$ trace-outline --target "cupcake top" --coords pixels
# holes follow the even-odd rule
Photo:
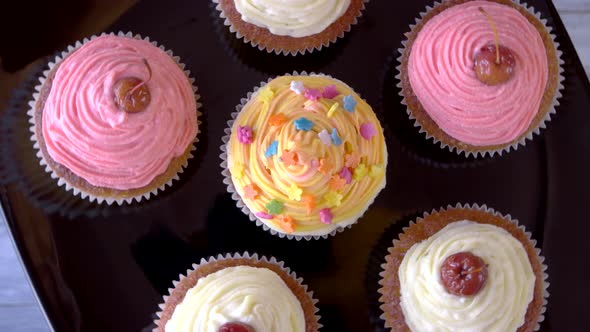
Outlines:
[[[59,64],[52,81],[51,89],[44,106],[42,120],[42,132],[47,150],[51,158],[94,186],[125,190],[147,186],[157,176],[165,172],[173,158],[182,155],[197,134],[196,103],[193,89],[186,75],[176,62],[165,52],[147,41],[126,37],[104,35],[88,42],[70,54]]]
[[[385,185],[385,171],[387,160],[387,151],[381,126],[370,106],[342,82],[325,76],[312,75],[308,76],[285,76],[276,78],[253,94],[234,122],[228,146],[228,165],[235,188],[248,208],[266,225],[277,232],[298,235],[324,235],[339,227],[349,225],[356,221]]]
[[[187,292],[181,303],[177,305],[170,319],[166,324],[165,332],[199,331],[206,332],[219,332],[222,327],[232,324],[250,328],[250,331],[274,331],[297,332],[306,330],[304,313],[301,303],[281,278],[274,272],[269,269],[242,265],[225,268],[199,279],[196,285]]]
[[[265,28],[275,35],[287,36],[299,38],[316,34],[321,32],[333,23],[344,14],[350,5],[350,0],[300,0],[296,1],[290,0],[235,0],[235,7],[240,14],[243,21],[253,24],[259,27]]]
[[[536,277],[523,244],[504,229],[494,225],[463,220],[451,223],[425,240],[415,244],[406,252],[398,271],[400,286],[400,303],[407,326],[413,331],[454,331],[461,332],[494,331],[500,332],[515,331],[524,324],[528,306],[533,299]]]
[[[517,139],[526,132],[539,110],[548,79],[548,60],[545,47],[539,31],[516,9],[510,6],[488,1],[469,1],[446,9],[425,22],[412,44],[407,69],[412,90],[427,113],[445,133],[462,142],[477,146],[485,146],[509,143]],[[495,59],[496,47],[494,28],[497,32],[497,39],[502,58],[501,63],[510,63],[509,78],[496,82],[482,81],[476,72],[479,57],[487,52]]]

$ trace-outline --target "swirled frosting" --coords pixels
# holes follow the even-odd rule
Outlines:
[[[350,4],[350,0],[239,0],[235,0],[235,6],[237,10],[241,15],[242,20],[260,27],[266,28],[272,33],[276,35],[284,35],[297,38],[313,35],[321,32],[333,23],[346,12]]]
[[[542,38],[536,28],[517,10],[509,6],[487,1],[470,1],[463,4],[453,6],[434,16],[425,23],[412,45],[407,69],[412,89],[425,110],[441,129],[457,140],[476,146],[484,146],[508,143],[516,139],[526,132],[539,109],[548,78],[548,61]],[[474,69],[474,55],[481,47],[494,41],[493,31],[485,16],[478,10],[481,6],[491,17],[497,27],[500,44],[509,48],[515,56],[516,63],[514,75],[510,80],[500,85],[489,86],[477,80]]]
[[[182,155],[195,138],[197,130],[196,103],[190,82],[174,60],[163,51],[146,41],[131,38],[105,35],[88,42],[65,58],[59,65],[43,110],[42,126],[45,145],[51,158],[94,186],[123,190],[146,187],[156,176],[165,172],[172,158]],[[151,101],[143,112],[131,114],[121,111],[115,103],[113,87],[121,78],[132,77],[147,80],[150,74],[143,60],[148,62],[152,72],[151,79],[146,83],[151,95]]]
[[[264,224],[278,232],[299,235],[320,235],[355,222],[385,185],[385,171],[387,160],[387,151],[381,126],[370,106],[342,82],[323,76],[283,76],[273,80],[254,94],[240,112],[233,126],[228,146],[228,163],[233,183],[245,204]],[[245,127],[251,131],[251,141],[244,134]]]
[[[468,221],[458,221],[450,224],[426,240],[412,246],[405,255],[398,271],[400,283],[400,304],[407,324],[412,331],[493,332],[503,332],[516,331],[524,322],[527,309],[534,296],[535,276],[526,252],[521,242],[500,227]],[[440,268],[445,259],[453,253],[469,251],[484,260],[488,265],[488,277],[484,286],[476,295],[468,297],[455,296],[446,291],[440,278]]]
[[[181,303],[177,305],[170,320],[166,323],[165,332],[218,332],[222,325],[229,322],[245,323],[260,332],[268,331],[297,332],[305,331],[305,319],[303,309],[300,302],[281,278],[274,272],[268,269],[245,266],[229,267],[208,275],[198,280],[197,284],[187,292]]]

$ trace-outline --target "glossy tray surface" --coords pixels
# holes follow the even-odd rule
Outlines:
[[[590,268],[586,253],[590,252],[589,227],[587,213],[590,160],[590,84],[552,3],[539,0],[530,2],[550,23],[564,52],[565,86],[564,97],[547,129],[525,146],[504,156],[475,161],[454,155],[425,141],[408,120],[393,78],[403,33],[430,1],[400,1],[374,0],[368,3],[363,17],[347,36],[323,51],[296,57],[278,56],[257,50],[231,35],[208,0],[179,0],[161,1],[151,0],[138,3],[115,23],[109,31],[132,31],[154,39],[178,55],[195,77],[203,105],[202,128],[196,154],[178,183],[147,203],[113,207],[97,206],[64,193],[62,188],[49,186],[29,143],[25,102],[32,91],[32,80],[15,93],[11,107],[3,114],[0,150],[4,159],[0,198],[12,235],[45,311],[55,331],[149,331],[158,305],[175,279],[201,257],[230,252],[255,252],[282,260],[309,284],[318,300],[323,331],[376,331],[383,325],[377,318],[374,274],[366,274],[371,249],[389,224],[456,202],[485,204],[520,221],[532,232],[549,264],[550,298],[542,331],[583,331],[586,323]],[[222,136],[231,112],[248,91],[270,77],[296,71],[320,72],[334,76],[350,85],[371,104],[384,125],[389,152],[387,186],[357,225],[327,240],[293,241],[269,235],[240,212],[223,185],[219,155]]]

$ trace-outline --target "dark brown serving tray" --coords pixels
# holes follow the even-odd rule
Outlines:
[[[300,275],[318,297],[323,331],[375,331],[383,324],[377,317],[375,273],[366,274],[370,250],[386,228],[404,217],[457,202],[486,204],[521,221],[532,232],[547,259],[551,294],[542,331],[583,331],[587,325],[590,265],[586,255],[590,250],[588,212],[590,178],[587,172],[590,167],[590,84],[553,4],[549,1],[529,1],[553,26],[564,54],[566,79],[564,97],[551,124],[534,141],[504,156],[474,161],[447,152],[424,140],[408,120],[393,80],[398,52],[404,32],[430,1],[371,0],[357,26],[335,45],[310,55],[291,57],[268,54],[243,43],[227,31],[208,0],[179,0],[161,1],[151,0],[138,3],[119,19],[108,31],[131,31],[149,36],[176,53],[193,73],[203,101],[203,131],[197,147],[197,157],[173,188],[144,204],[119,207],[100,206],[75,198],[53,185],[38,163],[28,139],[26,102],[32,91],[33,79],[16,92],[1,121],[2,181],[0,199],[9,228],[32,284],[52,327],[58,331],[136,331],[150,328],[158,305],[175,278],[202,257],[221,253],[250,251],[279,258]],[[272,76],[296,71],[323,72],[347,82],[373,106],[385,126],[389,150],[388,185],[358,224],[328,240],[298,242],[274,237],[258,227],[239,211],[222,182],[219,153],[223,131],[237,102],[256,85]]]

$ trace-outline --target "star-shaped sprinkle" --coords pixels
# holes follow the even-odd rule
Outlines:
[[[358,166],[360,162],[360,155],[354,151],[350,153],[345,155],[345,166],[347,167],[354,168]]]
[[[379,164],[380,165],[374,165],[370,166],[369,175],[369,176],[374,178],[377,177],[381,176],[384,172],[384,168],[383,166]]]
[[[332,176],[329,182],[329,186],[331,190],[336,191],[340,191],[345,188],[344,187],[346,183],[346,179],[340,177],[340,176],[336,174]]]
[[[340,94],[339,93],[337,90],[335,85],[330,85],[323,88],[322,96],[323,98],[332,99]]]
[[[247,126],[238,126],[237,137],[238,135],[238,140],[240,143],[247,144],[251,144],[253,140],[253,133],[251,127]]]
[[[305,204],[307,215],[311,215],[312,212],[315,207],[315,197],[312,195],[307,195],[302,198],[304,204]]]
[[[235,163],[231,168],[231,174],[237,179],[242,179],[244,175],[244,165],[239,163]]]
[[[269,118],[269,124],[272,126],[280,126],[286,122],[287,121],[287,117],[282,113],[281,113],[274,115]]]
[[[284,205],[283,204],[283,203],[275,199],[273,199],[270,201],[265,206],[265,207],[267,210],[268,214],[272,215],[276,215],[280,214],[283,210]]]
[[[256,216],[262,219],[273,219],[273,216],[265,212],[261,211],[255,214]]]
[[[290,90],[294,92],[299,95],[303,94],[305,89],[304,85],[302,81],[291,81],[290,86]]]
[[[341,200],[342,202],[343,195],[340,194],[334,191],[329,191],[324,197],[324,199],[328,207],[336,207],[342,204]]]
[[[302,196],[303,190],[294,183],[287,189],[287,194],[289,199],[291,200],[300,201]]]
[[[348,95],[343,98],[343,105],[344,109],[351,113],[354,112],[357,102],[352,95]]]
[[[287,167],[298,164],[298,154],[294,152],[291,151],[291,152],[284,150],[286,151],[283,151],[281,158],[284,165]]]
[[[267,149],[265,153],[265,155],[268,159],[269,158],[277,154],[278,150],[278,141],[274,140]]]
[[[321,96],[322,95],[319,89],[312,89],[308,88],[304,90],[304,95],[308,100],[317,101]]]
[[[246,199],[248,199],[253,200],[257,198],[259,194],[259,189],[255,184],[251,184],[249,185],[244,187],[244,195]]]
[[[339,106],[339,105],[336,101],[330,108],[327,113],[327,117],[330,118],[334,115]]]
[[[323,208],[325,209],[321,209],[319,213],[320,217],[320,221],[325,224],[331,224],[333,219],[333,214],[332,214],[330,209],[328,208]]]
[[[367,140],[369,140],[374,136],[378,133],[377,132],[373,124],[374,123],[363,123],[360,127],[360,132],[361,136]]]
[[[331,145],[332,141],[331,136],[326,129],[325,129],[318,133],[318,136],[320,140],[324,145],[329,146]]]
[[[313,126],[313,122],[309,120],[304,117],[302,117],[297,120],[294,121],[295,126],[297,130],[311,131],[309,130],[311,130]]]
[[[260,90],[259,91],[258,96],[262,102],[267,104],[271,102],[270,101],[274,96],[274,91],[268,85]]]
[[[343,167],[339,174],[340,177],[346,180],[346,184],[350,184],[352,181],[352,173],[348,167]]]
[[[319,164],[318,171],[323,174],[327,174],[332,171],[333,165],[329,159],[323,158],[321,160],[320,158]]]
[[[341,139],[338,135],[336,128],[333,128],[332,131],[331,135],[332,141],[335,146],[338,146],[342,144],[342,140]]]
[[[291,216],[285,215],[279,215],[277,219],[280,228],[284,230],[285,232],[289,234],[294,232],[295,226],[295,225]]]
[[[360,180],[367,175],[368,171],[368,170],[365,164],[359,164],[354,170],[354,174],[353,176],[354,180],[358,181]]]

